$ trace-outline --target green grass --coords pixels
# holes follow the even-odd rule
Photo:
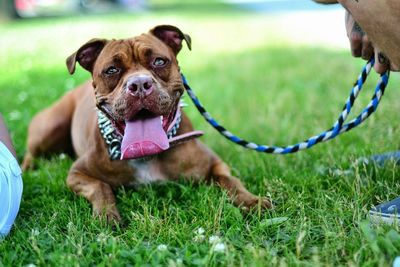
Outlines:
[[[24,174],[24,192],[20,212],[11,234],[0,243],[0,266],[23,266],[29,264],[40,266],[125,266],[129,265],[208,266],[338,266],[388,266],[400,252],[400,236],[397,227],[371,226],[366,219],[367,212],[375,204],[396,197],[400,191],[399,169],[389,163],[383,169],[356,164],[356,158],[397,149],[400,142],[399,127],[399,76],[394,74],[378,112],[362,126],[334,140],[301,153],[285,156],[270,156],[248,151],[229,143],[206,124],[192,105],[186,110],[196,127],[206,132],[202,140],[222,157],[253,193],[271,196],[277,204],[276,210],[245,215],[230,203],[225,193],[214,187],[183,182],[149,186],[134,190],[118,190],[118,207],[127,226],[115,230],[91,216],[91,207],[85,199],[76,196],[65,186],[65,178],[72,160],[61,156],[40,160],[38,169]],[[74,76],[69,76],[64,65],[65,58],[91,37],[128,37],[142,32],[159,23],[170,23],[180,27],[193,37],[193,51],[183,51],[179,58],[181,66],[191,85],[210,112],[227,127],[249,139],[268,144],[285,144],[294,143],[328,128],[336,118],[363,63],[351,58],[347,50],[334,50],[313,44],[298,44],[282,37],[275,18],[227,9],[221,10],[185,13],[167,11],[145,14],[115,15],[27,20],[0,25],[2,55],[0,59],[0,109],[10,129],[19,158],[23,156],[28,123],[34,114],[89,77],[80,67]],[[361,95],[355,111],[359,111],[369,100],[372,90],[366,89]],[[208,241],[211,236],[219,236],[226,247],[223,252],[214,251],[216,246]],[[378,76],[373,74],[366,88],[372,88]],[[199,228],[204,229],[203,237],[197,233]]]

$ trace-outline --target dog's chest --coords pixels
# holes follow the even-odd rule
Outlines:
[[[166,177],[161,171],[158,164],[156,164],[150,160],[151,161],[133,160],[129,160],[128,163],[130,167],[134,170],[134,180],[129,184],[132,186],[136,186],[142,184],[148,184],[154,182],[166,180]]]

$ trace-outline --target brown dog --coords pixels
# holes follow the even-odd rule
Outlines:
[[[66,60],[69,73],[74,74],[76,61],[92,74],[93,81],[85,84],[68,93],[53,105],[36,115],[29,126],[28,143],[28,151],[25,156],[23,168],[27,170],[32,164],[32,159],[42,154],[73,150],[77,157],[69,172],[67,179],[68,186],[76,193],[84,196],[92,203],[94,215],[106,215],[108,220],[120,220],[113,191],[117,186],[132,186],[156,181],[173,180],[184,177],[198,181],[202,180],[213,181],[228,192],[234,203],[248,209],[260,204],[262,208],[270,208],[271,204],[267,199],[258,197],[248,192],[238,179],[232,176],[227,165],[199,141],[191,138],[198,136],[200,132],[194,132],[189,119],[180,111],[179,102],[184,90],[176,57],[182,46],[182,41],[186,41],[190,50],[190,38],[174,26],[162,25],[154,28],[148,33],[130,39],[116,40],[94,39],[85,44]]]

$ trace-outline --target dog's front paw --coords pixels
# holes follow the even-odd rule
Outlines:
[[[257,206],[259,202],[261,207],[263,209],[273,209],[274,207],[274,206],[271,200],[267,198],[263,197],[259,197],[257,200],[257,204],[256,204]]]
[[[121,217],[119,212],[115,206],[111,206],[113,207],[94,208],[93,210],[93,214],[94,216],[99,218],[106,219],[107,223],[112,224],[110,225],[119,224],[121,221]]]
[[[263,210],[267,209],[271,209],[274,208],[274,207],[271,201],[267,198],[263,197],[259,197],[252,195],[239,195],[236,201],[242,208],[245,211],[250,211],[258,208],[259,207]]]

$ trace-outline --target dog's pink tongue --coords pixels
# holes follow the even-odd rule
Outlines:
[[[155,117],[135,120],[131,121],[126,121],[126,125],[124,134],[121,145],[121,159],[133,159],[152,155],[157,154],[168,149],[169,147],[169,143],[168,138],[162,126],[162,123],[160,117]]]

